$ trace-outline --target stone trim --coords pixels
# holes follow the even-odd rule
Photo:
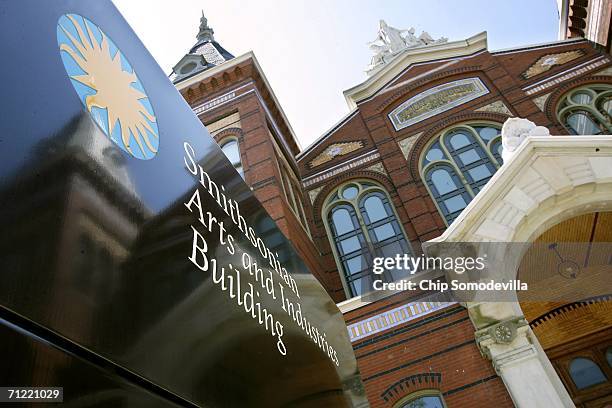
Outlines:
[[[387,173],[385,168],[381,162],[379,162],[377,163],[372,165],[364,169],[364,170],[369,171],[373,171],[377,172],[386,176],[388,176],[388,173]]]
[[[480,97],[490,92],[483,82],[479,77],[472,77],[457,80],[438,85],[423,91],[411,97],[402,103],[392,111],[388,115],[396,131],[400,130],[454,108],[460,105]],[[408,109],[414,109],[414,115],[404,119],[402,117]]]
[[[332,160],[336,157],[343,156],[358,150],[364,147],[364,142],[360,140],[356,141],[344,142],[334,143],[330,145],[326,148],[313,159],[309,162],[309,166],[312,168],[319,166]]]
[[[406,81],[396,84],[389,88],[385,87],[384,93],[394,91],[394,92],[379,104],[375,107],[376,112],[380,113],[396,102],[399,98],[404,97],[408,93],[413,91],[423,86],[431,83],[438,79],[455,76],[459,74],[469,73],[476,74],[481,70],[482,66],[478,65],[479,66],[470,66],[446,70],[439,72],[433,72],[433,70],[418,78],[412,78]],[[361,103],[366,101],[359,101]]]
[[[312,190],[308,191],[309,199],[310,197],[311,204],[314,204],[315,201],[317,196],[319,193],[323,188],[323,186],[320,186]]]
[[[499,100],[498,100],[479,108],[475,109],[476,112],[490,112],[502,114],[509,116],[514,116],[508,107],[505,105],[503,101]]]
[[[453,303],[434,301],[424,301],[422,302],[412,302],[378,314],[353,324],[347,326],[349,337],[351,342],[359,341],[367,337],[423,316],[444,308]]]
[[[602,56],[594,59],[583,65],[567,71],[553,79],[545,82],[528,86],[523,89],[528,96],[542,91],[560,83],[568,80],[592,70],[609,62],[608,57]]]
[[[542,112],[546,112],[546,103],[551,95],[551,93],[548,93],[537,97],[531,100],[538,106],[538,107]]]
[[[417,140],[423,133],[424,132],[420,132],[416,134],[405,138],[399,141],[398,143],[403,154],[406,160],[408,160],[410,150]]]
[[[363,156],[358,157],[347,162],[343,165],[304,179],[302,183],[305,188],[325,180],[333,176],[337,175],[346,171],[377,159],[380,157],[379,153],[376,151],[372,151],[371,154],[367,154]]]
[[[611,76],[612,76],[612,67],[608,67],[604,69],[595,73],[594,75]]]
[[[542,56],[528,67],[520,76],[524,79],[528,79],[548,71],[558,65],[562,65],[581,57],[586,53],[583,49],[574,50],[560,53],[548,54]]]

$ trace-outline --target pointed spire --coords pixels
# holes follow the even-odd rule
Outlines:
[[[198,42],[203,41],[207,41],[211,42],[214,41],[214,30],[208,26],[207,20],[204,14],[204,12],[202,9],[202,16],[200,20],[199,33],[198,31],[197,38]]]

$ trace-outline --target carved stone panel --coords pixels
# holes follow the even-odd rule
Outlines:
[[[338,156],[342,156],[355,151],[363,147],[364,145],[362,141],[355,141],[351,142],[347,142],[335,143],[329,146],[309,163],[310,167],[313,168],[328,162]]]
[[[434,87],[416,95],[404,102],[388,115],[395,129],[399,130],[453,108],[459,105],[477,98],[490,92],[479,78],[473,77],[454,81]]]
[[[488,112],[499,113],[510,116],[513,116],[512,112],[509,109],[501,100],[498,100],[484,106],[475,110],[475,111],[480,112]]]
[[[548,54],[541,57],[524,72],[520,75],[525,79],[528,79],[545,72],[549,70],[554,66],[561,65],[576,59],[585,54],[585,50],[576,50],[554,54]]]

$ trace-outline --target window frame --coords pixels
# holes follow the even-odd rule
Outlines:
[[[459,194],[455,191],[444,194],[438,194],[433,188],[433,184],[430,180],[430,174],[437,168],[447,166],[455,173],[450,175],[455,182],[455,176],[459,181],[460,185],[457,190],[467,203],[466,207],[477,194],[503,164],[500,155],[492,150],[501,142],[501,130],[502,124],[491,121],[470,121],[456,124],[446,128],[430,140],[422,150],[419,159],[419,171],[421,179],[445,224],[450,225],[459,215],[465,207],[459,211],[450,212],[445,210],[440,203]],[[473,142],[459,149],[449,149],[450,137],[462,130],[466,131],[473,138]],[[492,172],[491,176],[485,179],[470,181],[463,172],[484,164]],[[477,148],[484,152],[485,158],[480,155],[478,160],[467,165],[462,164],[458,155],[466,151]],[[476,130],[480,127],[490,127],[498,129],[498,134],[487,141]],[[440,159],[430,160],[425,157],[435,143],[445,156]],[[489,162],[493,169],[487,165]],[[466,200],[467,195],[470,199]]]
[[[394,404],[392,408],[403,408],[404,405],[423,397],[432,396],[438,397],[442,403],[442,407],[447,408],[447,406],[441,391],[437,389],[424,389],[417,391],[413,392],[403,397]]]
[[[612,342],[609,340],[596,345],[590,345],[586,348],[564,355],[562,357],[552,360],[556,370],[574,402],[578,404],[608,395],[612,387],[612,367],[607,364],[606,355],[606,350],[612,346]],[[590,360],[596,364],[602,372],[607,381],[584,388],[579,389],[574,382],[569,370],[571,362],[577,358],[585,358]]]
[[[223,150],[225,146],[232,142],[235,142],[238,151],[240,170],[239,172],[235,163],[230,162],[236,171],[238,172],[242,179],[246,181],[246,178],[244,166],[242,158],[242,153],[239,138],[236,136],[229,136],[224,138],[218,142],[218,145],[228,160],[229,162],[229,159]]]
[[[599,106],[602,102],[601,100],[607,98],[612,98],[612,84],[596,83],[575,87],[564,93],[557,104],[556,115],[559,122],[571,135],[582,135],[575,132],[569,125],[566,120],[571,114],[580,112],[587,113],[594,122],[601,130],[599,134],[612,134],[612,115],[608,113],[604,113]],[[579,103],[572,99],[572,96],[581,92],[589,94],[593,99],[587,103]]]
[[[346,181],[336,186],[325,198],[321,213],[324,226],[340,276],[347,300],[363,295],[354,293],[349,285],[355,280],[348,277],[360,278],[366,275],[372,266],[372,257],[376,256],[377,244],[386,244],[391,243],[392,238],[399,240],[403,239],[406,244],[406,253],[414,254],[411,243],[390,197],[385,188],[377,182],[371,179],[361,178]],[[367,268],[351,276],[344,268],[344,255],[339,252],[336,244],[341,240],[334,234],[330,219],[332,213],[337,207],[346,205],[352,208],[358,224],[358,229],[342,235],[343,239],[351,233],[358,231],[365,241],[365,247],[362,247],[359,253],[366,258],[366,262],[370,263]],[[370,193],[377,193],[384,196],[383,205],[387,204],[392,213],[384,219],[394,219],[401,234],[400,239],[396,235],[380,242],[373,242],[368,225],[377,226],[380,220],[370,224],[366,223],[361,204]],[[345,199],[340,195],[349,185],[355,185],[358,189],[356,196],[350,199]],[[348,259],[352,258],[357,255],[357,250]]]

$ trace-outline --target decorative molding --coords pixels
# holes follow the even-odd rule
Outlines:
[[[563,65],[586,54],[583,49],[579,49],[566,52],[553,54],[548,54],[541,57],[535,62],[524,72],[520,75],[524,79],[528,79],[540,74],[546,72],[556,65]]]
[[[336,143],[332,144],[323,150],[320,154],[310,161],[309,166],[313,168],[328,162],[332,160],[338,156],[342,156],[363,148],[364,144],[363,141],[354,141],[350,142],[344,142]]]
[[[431,88],[412,97],[400,105],[389,114],[389,118],[394,126],[395,130],[399,130],[451,109],[455,107],[489,93],[489,91],[481,80],[476,77],[453,81]]]
[[[386,171],[386,170],[381,162],[374,164],[364,169],[365,170],[367,170],[377,172],[382,174],[386,176],[388,176],[388,174]]]
[[[376,150],[371,153],[361,157],[356,158],[343,165],[330,170],[305,179],[303,182],[303,187],[308,187],[343,172],[354,168],[377,159],[381,156],[379,154]]]
[[[320,186],[314,189],[309,191],[308,190],[308,194],[312,204],[314,204],[315,201],[317,196],[323,188],[323,186]]]
[[[523,89],[527,95],[531,95],[539,92],[549,88],[560,83],[585,73],[596,68],[600,66],[608,63],[608,59],[605,57],[601,57],[592,62],[582,66],[582,67],[572,70],[549,81],[537,84],[535,86],[523,88]]]
[[[548,93],[537,97],[532,100],[538,107],[542,112],[545,112],[545,106],[547,101],[551,94],[552,93]]]
[[[410,150],[415,143],[418,138],[424,133],[422,132],[416,134],[403,139],[398,142],[398,143],[403,154],[406,160],[408,160],[408,155],[409,157]]]
[[[425,74],[418,75],[414,77],[391,86],[386,86],[382,91],[377,93],[377,95],[385,93],[390,95],[377,105],[376,112],[381,112],[395,102],[401,97],[420,87],[428,84],[438,79],[440,79],[466,73],[472,73],[483,70],[481,65],[475,65],[473,66],[466,66],[458,68],[439,71],[432,70]],[[370,100],[372,97],[368,99],[360,102],[360,104]]]
[[[456,303],[452,302],[428,301],[405,304],[378,314],[348,326],[349,337],[351,342],[361,340],[374,334],[391,328],[439,310]]]
[[[480,112],[491,112],[503,114],[510,116],[513,116],[512,112],[509,109],[504,103],[503,101],[499,100],[498,100],[489,104],[477,109],[475,109],[475,111]]]

